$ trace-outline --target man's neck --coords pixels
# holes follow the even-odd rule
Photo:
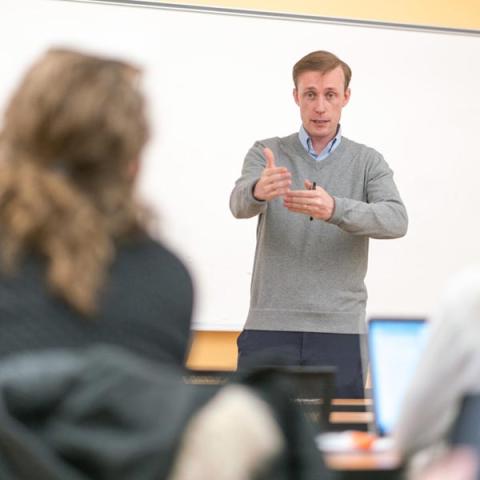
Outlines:
[[[310,136],[310,137],[314,151],[318,154],[320,154],[336,135],[335,133],[334,135],[329,138],[320,140],[314,138]]]
[[[318,138],[313,137],[307,132],[311,142],[311,145],[317,155],[319,155],[329,144],[339,133],[340,128],[340,124],[337,124],[337,126],[333,135],[327,138]]]

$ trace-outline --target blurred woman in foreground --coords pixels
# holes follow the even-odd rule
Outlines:
[[[178,259],[146,233],[144,215],[133,199],[134,180],[148,133],[143,97],[137,87],[141,71],[127,63],[68,50],[52,49],[40,58],[28,71],[7,106],[0,138],[0,357],[15,352],[61,347],[70,348],[102,343],[126,347],[134,352],[158,361],[183,364],[189,341],[192,306],[192,286],[189,274]]]

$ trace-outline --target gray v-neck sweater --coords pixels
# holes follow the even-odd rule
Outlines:
[[[304,149],[296,133],[284,138],[273,138],[256,142],[245,158],[241,176],[237,181],[230,197],[230,208],[235,218],[248,218],[258,215],[257,242],[251,288],[251,302],[245,329],[341,333],[359,333],[364,331],[367,294],[364,279],[367,271],[369,238],[395,238],[405,235],[408,223],[406,210],[393,180],[393,173],[381,155],[373,149],[343,137],[340,145],[329,157],[317,163]],[[334,197],[336,210],[328,222],[318,220],[310,221],[308,216],[289,212],[284,206],[281,198],[267,202],[255,200],[251,191],[266,165],[263,153],[263,147],[270,147],[275,155],[276,165],[288,168],[292,175],[291,189],[304,189],[304,179],[314,181]]]

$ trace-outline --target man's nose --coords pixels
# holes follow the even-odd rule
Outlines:
[[[318,112],[324,112],[326,108],[326,104],[325,99],[321,96],[319,95],[316,100],[315,105],[315,110]]]

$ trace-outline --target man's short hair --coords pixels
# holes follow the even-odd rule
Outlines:
[[[350,67],[331,52],[319,50],[321,51],[315,51],[308,54],[299,60],[294,66],[292,71],[295,88],[297,88],[297,81],[299,76],[304,72],[317,71],[323,73],[329,72],[340,66],[344,72],[345,84],[345,91],[348,88],[352,74]]]

